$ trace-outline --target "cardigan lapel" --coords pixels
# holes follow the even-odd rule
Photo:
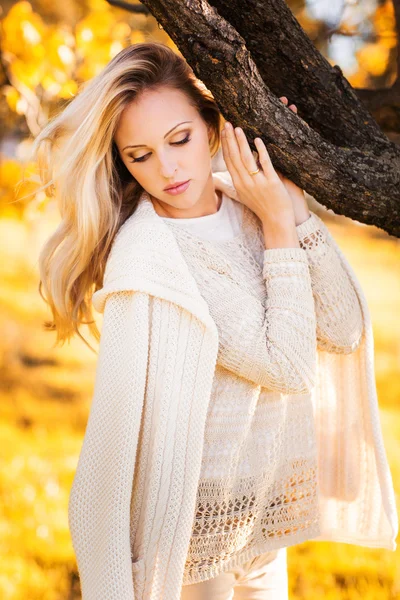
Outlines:
[[[120,228],[116,236],[107,261],[102,288],[96,291],[92,296],[93,305],[98,312],[103,312],[107,296],[115,292],[129,289],[147,292],[178,304],[189,311],[203,322],[218,340],[217,326],[211,316],[207,303],[201,295],[196,282],[181,252],[173,234],[161,217],[157,214],[148,194],[144,191],[141,196],[135,211]]]

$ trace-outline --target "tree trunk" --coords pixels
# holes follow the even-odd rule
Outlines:
[[[213,94],[225,119],[243,128],[251,147],[255,150],[254,137],[262,137],[274,166],[322,204],[336,213],[379,227],[392,235],[400,237],[400,148],[386,137],[359,99],[337,65],[332,67],[314,47],[283,0],[213,0],[214,7],[205,0],[142,0],[176,45],[195,73]],[[299,108],[297,116],[278,99],[283,94]]]

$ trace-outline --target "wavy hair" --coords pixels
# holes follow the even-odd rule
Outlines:
[[[120,158],[114,139],[121,112],[144,90],[166,87],[175,88],[186,94],[188,101],[197,109],[210,130],[210,155],[215,156],[220,144],[221,114],[212,94],[195,75],[185,59],[167,46],[158,42],[145,42],[132,45],[119,52],[98,75],[83,84],[72,101],[43,128],[33,142],[33,156],[38,166],[40,180],[47,196],[56,199],[62,219],[57,228],[42,248],[39,255],[40,295],[50,307],[53,319],[44,323],[45,330],[57,331],[55,345],[62,345],[76,333],[93,351],[78,329],[85,323],[96,340],[101,338],[93,316],[91,300],[93,293],[102,287],[106,261],[115,236],[120,227],[135,210],[143,189],[128,170]]]

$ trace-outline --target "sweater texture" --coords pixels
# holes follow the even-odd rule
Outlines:
[[[398,527],[393,486],[381,435],[374,374],[372,329],[366,299],[352,269],[322,220],[314,214],[297,228],[302,247],[263,249],[257,216],[244,207],[241,233],[238,238],[215,244],[159,217],[145,191],[133,215],[120,228],[108,259],[103,285],[93,296],[93,305],[104,316],[93,399],[69,502],[69,524],[79,570],[83,600],[179,600],[182,584],[204,579],[267,550],[311,539],[336,541],[395,550]]]
[[[294,249],[300,260],[291,260],[289,273],[287,258],[279,263],[267,258],[277,253],[265,253],[264,239],[259,220],[248,208],[223,194],[219,211],[202,217],[178,219],[162,218],[172,229],[192,273],[218,327],[220,345],[206,425],[196,511],[183,580],[184,585],[202,581],[245,562],[264,552],[310,539],[319,534],[317,459],[310,380],[298,375],[306,369],[312,380],[315,369],[316,320],[318,324],[317,341],[345,354],[355,350],[361,341],[363,326],[361,308],[351,282],[339,261],[333,262],[326,237],[314,213],[297,229],[300,245],[306,252]],[[233,277],[240,289],[233,308],[231,288]],[[317,273],[331,272],[328,284],[320,285]],[[210,258],[222,261],[218,269],[209,270]],[[313,295],[321,289],[324,298],[314,306]],[[242,374],[245,361],[250,362],[252,371]],[[309,274],[309,262],[314,264],[314,279]],[[254,383],[261,385],[259,393],[254,393]],[[340,303],[331,301],[338,296]]]

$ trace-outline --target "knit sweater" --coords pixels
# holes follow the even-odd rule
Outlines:
[[[175,223],[198,236],[211,241],[222,241],[231,239],[241,231],[243,219],[243,205],[228,196],[222,192],[222,198],[220,203],[216,212],[204,216],[189,218],[172,218],[162,217],[163,221],[167,223]]]
[[[354,273],[322,221],[313,216],[325,234],[332,260],[340,261],[359,303],[352,303],[355,319],[361,306],[363,321],[361,342],[358,327],[336,327],[340,296],[331,297],[336,321],[322,319],[318,330],[317,315],[323,311],[325,290],[314,294],[315,280],[324,277],[310,256],[323,256],[322,242],[313,254],[304,248],[276,248],[263,251],[261,278],[265,289],[263,297],[259,278],[261,265],[243,242],[236,247],[246,258],[255,287],[239,272],[236,252],[227,254],[196,240],[198,269],[193,270],[192,243],[182,245],[181,236],[157,215],[148,195],[144,192],[133,215],[121,226],[108,259],[103,285],[93,296],[93,304],[104,316],[93,401],[69,501],[69,520],[84,600],[179,600],[184,577],[226,567],[247,546],[255,555],[268,547],[293,544],[304,539],[329,540],[395,549],[398,524],[392,482],[382,440],[373,371],[373,338],[367,303]],[[207,452],[228,425],[231,413],[231,446],[223,445],[217,463]],[[250,245],[257,240],[256,221],[249,210],[243,224],[249,231]],[[241,504],[234,507],[222,503],[221,484],[231,499],[235,493]],[[228,386],[238,401],[236,414],[230,401],[220,413],[212,409],[231,399]],[[214,539],[200,530],[196,523],[214,527]],[[218,278],[219,285],[202,285],[207,264],[210,282]],[[202,539],[214,549],[210,566]],[[219,292],[222,306],[203,294]],[[266,413],[279,428],[272,437]],[[205,494],[222,505],[205,506]],[[237,416],[242,411],[251,433]],[[229,525],[231,536],[224,536],[224,525]],[[309,428],[305,437],[298,423]],[[299,227],[311,227],[311,218]],[[315,237],[310,230],[304,240]],[[198,515],[199,499],[204,509]],[[233,458],[236,472],[229,468]],[[261,494],[254,498],[249,489]]]
[[[258,554],[315,537],[319,532],[317,474],[317,456],[311,395],[315,366],[316,320],[318,324],[317,340],[335,352],[347,353],[355,350],[361,341],[363,326],[361,308],[351,281],[331,248],[315,214],[296,229],[302,250],[293,248],[280,252],[266,251],[261,223],[248,208],[223,194],[220,209],[214,214],[192,219],[162,219],[171,227],[218,328],[220,345],[206,427],[196,511],[183,582],[187,584],[205,580],[252,558]],[[231,289],[233,277],[241,292],[233,306]],[[209,269],[210,261],[220,261],[220,269]],[[314,305],[313,293],[320,300]],[[261,385],[255,394],[254,383]]]

